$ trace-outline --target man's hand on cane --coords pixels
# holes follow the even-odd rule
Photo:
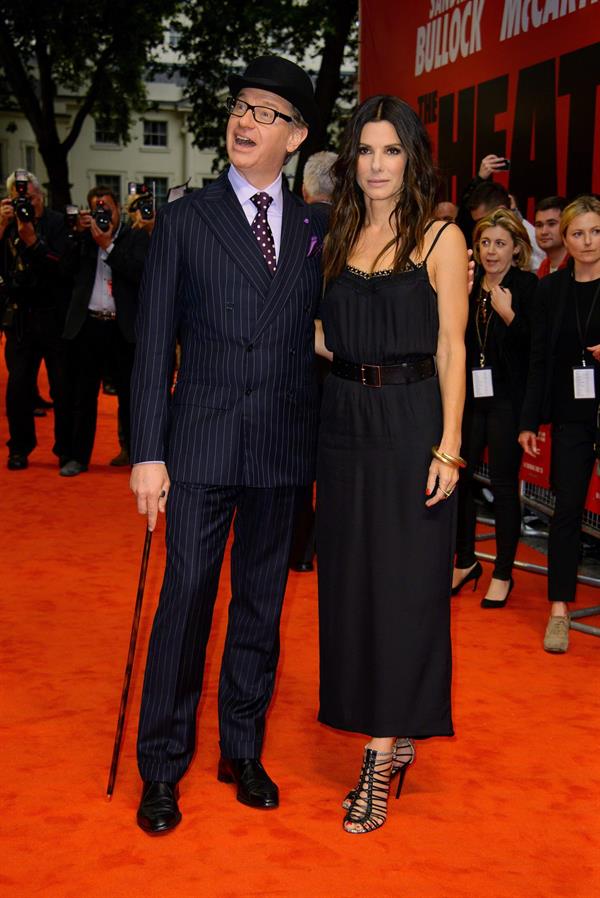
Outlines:
[[[130,480],[130,487],[136,498],[138,511],[140,514],[147,515],[148,521],[148,530],[153,531],[157,523],[158,512],[165,513],[170,483],[165,463],[134,464]]]

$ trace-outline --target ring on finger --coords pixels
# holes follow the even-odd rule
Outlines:
[[[165,498],[166,496],[166,491],[164,490],[162,490],[159,496],[159,498]]]
[[[454,490],[454,487],[451,487],[451,488],[447,490],[441,487],[440,486],[441,491],[442,491],[446,498],[449,498],[452,494]]]

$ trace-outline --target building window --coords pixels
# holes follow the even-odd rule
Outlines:
[[[24,149],[24,165],[27,170],[35,175],[36,163],[36,150],[34,145],[26,145]]]
[[[146,147],[167,147],[167,121],[157,121],[143,119],[143,145]]]
[[[163,205],[167,201],[168,187],[168,179],[164,177],[152,177],[148,176],[143,178],[143,182],[154,193],[155,203],[157,208]]]
[[[95,174],[95,185],[109,188],[116,197],[120,204],[121,190],[121,179],[120,175],[108,174]]]
[[[168,29],[167,34],[167,43],[170,49],[175,50],[178,48],[180,41],[180,31],[178,25],[174,24],[171,24]]]
[[[100,144],[119,145],[119,138],[117,132],[111,126],[110,122],[95,120],[95,143]]]

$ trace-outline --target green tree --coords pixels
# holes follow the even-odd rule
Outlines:
[[[51,206],[61,209],[70,201],[68,154],[75,145],[86,117],[92,114],[108,124],[125,143],[128,139],[132,111],[143,110],[146,100],[143,78],[151,50],[162,42],[165,18],[170,17],[178,6],[176,0],[12,0],[0,0],[0,81],[2,88],[1,103],[15,105],[23,111],[35,134],[39,150],[48,172]],[[55,102],[60,89],[80,97],[80,103],[76,112],[66,124],[59,122]]]
[[[244,0],[222,0],[218,3],[188,3],[183,5],[185,16],[181,21],[179,48],[182,59],[181,71],[188,81],[186,91],[193,108],[188,120],[196,146],[202,149],[216,149],[218,153],[217,165],[224,160],[224,98],[227,94],[227,78],[232,69],[242,70],[251,59],[263,53],[277,53],[293,59],[305,67],[314,78],[316,97],[321,119],[318,127],[312,130],[300,151],[295,189],[300,190],[304,162],[309,155],[335,142],[346,107],[356,101],[356,80],[354,74],[347,80],[341,75],[344,61],[351,71],[356,71],[358,0],[271,0],[267,2],[248,2]]]

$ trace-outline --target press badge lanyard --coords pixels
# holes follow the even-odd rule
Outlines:
[[[600,282],[596,287],[592,301],[585,324],[585,328],[582,332],[579,304],[577,294],[575,294],[575,311],[577,331],[580,342],[582,354],[581,366],[573,366],[573,386],[575,399],[595,399],[595,371],[594,366],[588,368],[585,357],[585,351],[589,327],[597,302],[600,291]]]
[[[494,393],[493,387],[492,368],[485,365],[485,354],[491,320],[494,313],[494,309],[487,310],[487,301],[491,301],[491,294],[486,291],[485,303],[483,296],[480,301],[480,307],[477,311],[475,319],[476,332],[479,346],[479,368],[473,368],[471,372],[472,376],[473,390],[474,398],[484,398],[493,397]],[[480,328],[480,311],[483,311],[485,315],[485,325],[484,334],[482,339]]]

